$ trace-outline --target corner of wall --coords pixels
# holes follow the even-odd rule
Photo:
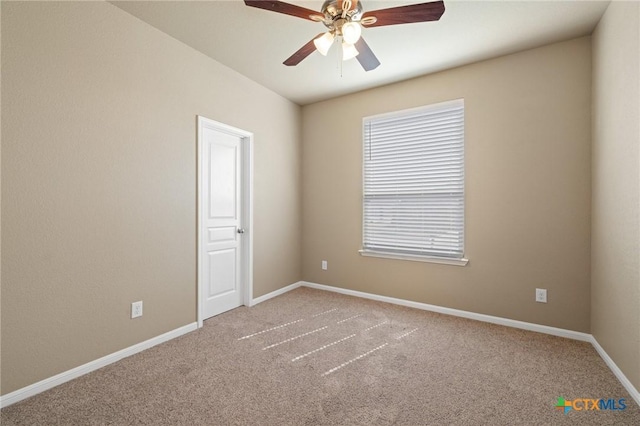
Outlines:
[[[591,331],[596,341],[636,388],[640,388],[640,366],[638,359],[640,348],[640,240],[640,127],[638,120],[640,112],[640,2],[611,2],[606,10],[592,36],[592,194],[591,267]]]

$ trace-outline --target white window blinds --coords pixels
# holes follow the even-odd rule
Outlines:
[[[460,99],[435,105],[372,117],[364,118],[364,194],[363,251],[461,259],[464,253],[464,101]]]

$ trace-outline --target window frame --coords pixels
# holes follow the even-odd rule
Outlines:
[[[466,145],[465,118],[465,109],[464,98],[452,100],[401,110],[363,117],[362,122],[362,191],[361,195],[362,223],[362,235],[361,241],[362,247],[359,251],[361,256],[434,263],[458,266],[463,266],[467,265],[469,261],[466,257],[465,247],[466,243],[466,164],[465,149]],[[442,256],[428,254],[404,253],[389,251],[385,251],[365,248],[365,230],[366,226],[365,215],[365,189],[366,183],[365,179],[366,161],[366,126],[373,120],[381,120],[389,118],[399,118],[408,117],[430,111],[447,110],[445,109],[462,106],[463,113],[462,126],[463,126],[462,153],[462,173],[463,177],[462,198],[463,205],[462,226],[462,257]]]

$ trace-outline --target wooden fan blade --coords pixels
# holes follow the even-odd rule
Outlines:
[[[325,33],[320,33],[303,46],[297,51],[282,63],[285,65],[290,66],[294,66],[298,64],[308,56],[316,50],[316,48],[313,42],[317,38],[323,35]]]
[[[310,16],[313,15],[323,15],[322,14],[313,10],[280,1],[272,0],[244,0],[245,4],[249,6],[297,17],[304,19],[311,20]]]
[[[356,58],[364,69],[368,71],[372,70],[378,67],[381,64],[377,58],[363,38],[362,37],[354,44],[359,53]]]
[[[435,2],[424,3],[377,10],[364,13],[362,18],[373,16],[377,18],[376,22],[366,27],[374,27],[401,24],[434,21],[439,20],[445,10],[444,1],[437,1]]]

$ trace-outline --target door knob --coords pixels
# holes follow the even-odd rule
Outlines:
[[[245,229],[241,228],[238,228],[237,231],[237,233],[242,234],[246,233],[245,232]]]

